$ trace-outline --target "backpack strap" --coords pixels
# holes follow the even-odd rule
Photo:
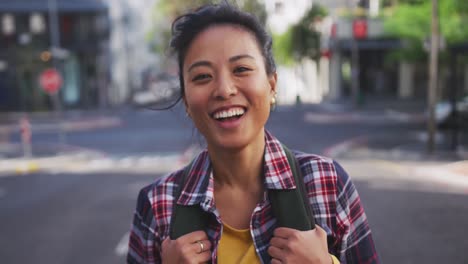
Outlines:
[[[175,192],[173,206],[170,228],[170,233],[169,235],[171,240],[174,240],[186,234],[199,230],[204,230],[207,228],[208,220],[208,213],[202,210],[198,204],[192,205],[184,205],[176,204],[186,183],[187,178],[194,163],[194,159],[190,164],[185,167],[183,172],[178,182],[178,186]]]
[[[285,152],[294,177],[297,188],[292,190],[269,190],[268,193],[273,212],[278,222],[278,226],[291,228],[303,231],[314,229],[315,225],[314,217],[310,209],[310,205],[306,193],[303,177],[296,158],[292,152],[284,145],[281,146]],[[193,160],[189,165],[185,167],[183,172],[178,182],[178,187],[174,194],[174,200],[170,228],[170,238],[174,240],[186,234],[199,230],[206,230],[208,223],[208,213],[202,210],[199,205],[193,205],[185,206],[176,203],[186,183],[187,178],[194,163]]]
[[[282,145],[283,149],[285,152],[294,177],[295,183],[297,187],[296,189],[286,190],[269,190],[268,194],[270,199],[273,212],[278,222],[278,226],[291,228],[303,231],[314,229],[315,225],[314,217],[310,208],[310,204],[306,194],[305,186],[301,171],[299,167],[298,162],[293,153],[284,145]]]

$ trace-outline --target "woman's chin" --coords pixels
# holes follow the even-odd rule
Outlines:
[[[239,133],[225,134],[214,137],[211,141],[207,141],[210,149],[211,148],[214,150],[238,151],[243,149],[251,145],[259,145],[256,143],[262,143],[256,141],[264,140],[264,134],[262,133],[254,136],[244,132],[243,133]]]

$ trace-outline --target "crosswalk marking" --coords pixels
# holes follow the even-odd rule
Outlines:
[[[126,255],[128,251],[128,246],[129,236],[130,236],[129,232],[126,232],[118,243],[114,251],[117,256],[121,257]]]

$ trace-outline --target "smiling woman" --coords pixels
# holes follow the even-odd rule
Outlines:
[[[209,261],[213,263],[339,263],[380,263],[365,214],[354,186],[345,171],[334,161],[321,156],[294,151],[290,153],[278,140],[264,129],[272,108],[276,101],[277,73],[271,50],[271,39],[256,18],[228,4],[204,6],[180,17],[173,24],[173,38],[171,44],[178,56],[181,93],[187,113],[207,142],[207,149],[201,152],[189,166],[159,179],[140,191],[129,241],[129,251],[127,259],[129,263],[203,263]],[[280,191],[286,193],[300,188],[305,198],[300,203],[285,206],[298,207],[303,206],[312,213],[304,216],[311,225],[307,229],[292,228],[281,220],[292,216],[283,216],[277,209],[278,202],[273,193]],[[204,214],[206,228],[200,228],[193,232],[184,232],[179,236],[174,235],[175,211],[181,207],[189,207]],[[194,218],[181,220],[188,225],[195,221],[195,215]]]
[[[264,127],[270,112],[270,102],[275,95],[276,85],[276,74],[267,75],[263,58],[253,34],[238,26],[226,24],[210,26],[194,38],[186,54],[184,61],[184,100],[188,114],[192,119],[199,131],[203,134],[207,141],[208,148],[224,149],[229,148],[240,150],[246,147],[263,150],[264,138]]]

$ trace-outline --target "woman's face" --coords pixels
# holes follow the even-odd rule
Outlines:
[[[210,147],[235,149],[241,148],[264,139],[264,126],[269,116],[271,99],[274,95],[276,87],[276,73],[270,76],[266,74],[264,59],[253,34],[243,28],[232,25],[218,25],[210,27],[198,34],[187,51],[183,66],[185,93],[184,101],[186,106],[187,112],[194,122],[199,131],[204,135]]]

